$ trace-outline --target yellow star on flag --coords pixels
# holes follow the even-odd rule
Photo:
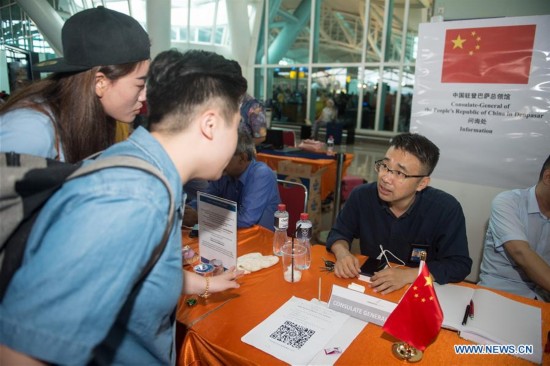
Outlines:
[[[458,48],[463,48],[463,43],[467,40],[461,38],[459,34],[456,39],[452,40],[453,44],[453,49]]]
[[[426,286],[431,286],[433,285],[433,281],[431,276],[426,276],[424,277],[426,281],[425,287]]]

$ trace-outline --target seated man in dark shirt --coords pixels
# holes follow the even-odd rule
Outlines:
[[[276,174],[266,163],[255,161],[255,148],[253,140],[245,131],[239,130],[238,142],[236,152],[225,169],[224,174],[219,180],[210,182],[204,192],[237,202],[237,228],[244,228],[259,224],[273,231],[274,214],[280,201]],[[190,209],[186,208],[184,222],[189,227],[191,223],[186,217],[191,214]],[[197,202],[192,200],[189,204],[193,209],[197,209]]]
[[[454,197],[440,190],[428,186],[431,174],[439,159],[439,148],[426,138],[417,134],[405,133],[395,136],[392,140],[384,158],[375,163],[375,169],[378,173],[378,182],[361,185],[352,191],[329,234],[326,245],[336,256],[335,275],[344,278],[351,278],[359,276],[361,263],[350,251],[350,245],[353,239],[359,238],[361,254],[376,258],[380,256],[386,257],[390,262],[398,262],[409,267],[417,267],[422,254],[426,254],[426,261],[433,278],[440,284],[462,281],[470,273],[472,261],[469,257],[464,215],[460,204]],[[371,278],[371,288],[385,295],[415,281],[418,274],[418,268],[397,268],[393,265],[374,274]]]

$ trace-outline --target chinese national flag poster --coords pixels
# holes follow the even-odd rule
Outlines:
[[[432,278],[429,273],[427,265],[423,262],[420,272],[416,280],[409,288],[394,310],[390,315],[384,324],[383,329],[386,332],[416,348],[423,351],[435,338],[440,331],[443,318],[443,314],[433,286]]]
[[[482,83],[505,84],[528,84],[536,29],[536,25],[524,25],[452,29],[446,29],[442,72],[441,83]]]

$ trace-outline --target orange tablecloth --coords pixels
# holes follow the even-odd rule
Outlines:
[[[328,301],[333,283],[345,287],[353,281],[336,278],[333,273],[322,272],[320,268],[323,264],[322,258],[333,259],[332,254],[327,253],[324,246],[314,245],[312,252],[312,265],[309,271],[304,272],[301,282],[292,284],[283,280],[281,264],[246,275],[239,280],[241,288],[213,295],[206,300],[201,299],[198,304],[191,308],[184,304],[182,297],[176,318],[188,328],[180,350],[179,365],[283,365],[282,361],[241,341],[242,337],[276,310],[292,296],[309,299],[318,297],[319,278],[322,279],[321,301]],[[426,350],[421,365],[532,365],[529,361],[509,355],[455,355],[454,344],[474,344],[459,337],[456,332],[442,329],[437,338]],[[395,339],[383,332],[380,326],[369,323],[337,361],[335,365],[403,365],[407,363],[394,358],[391,352],[391,347]],[[271,245],[271,232],[260,227],[256,227],[240,234],[238,247],[239,255],[256,251],[262,251]],[[501,294],[524,303],[542,308],[542,340],[546,342],[546,335],[550,329],[550,304],[535,301],[499,292]],[[406,289],[400,290],[388,295],[377,295],[367,288],[366,293],[373,296],[377,296],[393,302],[398,302]],[[543,364],[550,365],[550,354],[543,354]]]
[[[331,192],[335,192],[336,184],[337,162],[333,159],[314,159],[293,157],[267,154],[265,153],[257,153],[257,160],[266,163],[272,170],[277,170],[279,161],[285,160],[300,164],[306,164],[312,166],[312,174],[326,167],[326,169],[321,178],[321,199],[324,200]],[[342,177],[344,176],[353,159],[353,154],[346,153],[342,169]]]

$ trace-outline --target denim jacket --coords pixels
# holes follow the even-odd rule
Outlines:
[[[172,346],[174,321],[173,313],[182,289],[181,246],[181,215],[176,219],[167,246],[158,262],[131,298],[132,289],[146,263],[161,239],[168,217],[168,191],[157,178],[147,173],[132,168],[113,168],[68,182],[47,202],[35,224],[27,245],[22,266],[15,275],[0,306],[0,343],[18,351],[45,361],[58,364],[168,364],[173,362]],[[140,128],[133,133],[129,139],[106,150],[102,156],[131,155],[139,157],[151,163],[162,171],[170,183],[175,196],[177,212],[182,210],[182,182],[174,165],[161,145],[144,129]]]

